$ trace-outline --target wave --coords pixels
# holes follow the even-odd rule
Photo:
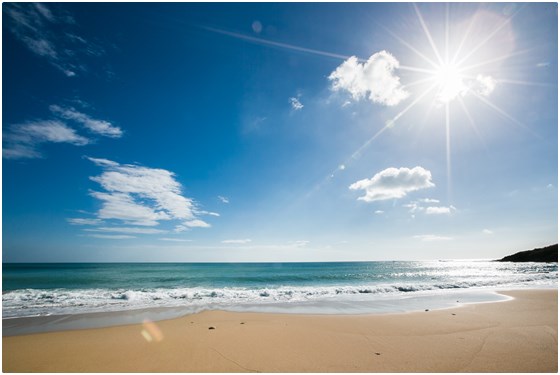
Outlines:
[[[359,285],[303,286],[284,285],[265,288],[244,288],[240,287],[206,288],[199,287],[187,288],[160,288],[114,289],[101,288],[93,289],[22,289],[5,292],[2,296],[3,318],[26,316],[38,316],[126,310],[159,307],[218,308],[225,306],[279,302],[284,303],[326,300],[340,298],[355,300],[388,296],[406,295],[416,292],[478,288],[495,288],[544,287],[557,286],[558,275],[557,271],[537,274],[518,274],[514,277],[500,280],[492,277],[473,278],[444,282],[436,280],[418,283],[400,283]]]

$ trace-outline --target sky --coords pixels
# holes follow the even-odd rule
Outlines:
[[[232,3],[2,3],[2,258],[4,262],[237,262],[341,261],[499,258],[511,253],[558,242],[558,8],[556,3],[360,3],[354,4]]]

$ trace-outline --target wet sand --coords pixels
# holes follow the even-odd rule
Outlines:
[[[524,290],[502,292],[515,298],[505,302],[474,304],[455,308],[408,313],[372,315],[303,315],[210,311],[169,320],[114,327],[3,337],[3,372],[558,372],[557,322],[558,318],[557,290]]]

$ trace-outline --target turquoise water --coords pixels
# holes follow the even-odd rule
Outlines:
[[[237,310],[246,308],[267,311],[276,306],[280,309],[291,307],[298,312],[321,312],[321,307],[341,303],[349,306],[367,302],[372,307],[389,299],[395,300],[417,296],[455,291],[557,287],[558,272],[557,264],[533,263],[505,263],[486,261],[429,261],[425,262],[360,262],[338,263],[218,263],[196,264],[181,263],[63,264],[3,264],[3,318],[73,314],[144,309],[157,307],[166,308],[183,308],[187,311],[198,311],[211,308]]]

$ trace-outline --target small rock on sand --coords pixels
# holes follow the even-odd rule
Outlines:
[[[428,310],[430,309],[425,309],[426,312],[430,311]]]
[[[211,326],[207,329],[212,330],[217,329],[213,326]]]

